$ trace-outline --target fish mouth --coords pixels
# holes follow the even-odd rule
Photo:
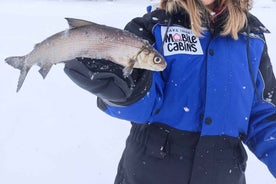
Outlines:
[[[166,69],[167,65],[167,63],[165,62],[161,64],[159,64],[154,66],[154,70],[157,71],[162,71]]]
[[[160,64],[161,68],[163,68],[163,70],[167,67],[167,63],[165,61]]]

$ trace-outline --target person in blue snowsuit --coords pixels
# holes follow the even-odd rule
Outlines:
[[[247,157],[244,144],[267,166],[272,175],[276,178],[276,82],[269,56],[264,34],[269,32],[257,18],[248,12],[252,3],[251,0],[160,0],[160,7],[146,14],[142,17],[135,18],[126,25],[125,29],[150,42],[164,57],[167,63],[167,68],[161,72],[154,72],[135,68],[129,77],[123,77],[122,67],[107,60],[96,60],[92,58],[84,58],[68,62],[65,66],[65,72],[76,84],[96,95],[98,107],[111,116],[130,121],[132,125],[118,169],[115,184],[245,184],[245,173]]]

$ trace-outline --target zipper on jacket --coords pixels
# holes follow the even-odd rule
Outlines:
[[[159,52],[160,53],[162,54],[163,53],[164,43],[165,45],[165,40],[166,40],[168,36],[168,32],[170,25],[171,27],[172,18],[170,17],[168,21],[168,22],[164,36],[162,42]]]

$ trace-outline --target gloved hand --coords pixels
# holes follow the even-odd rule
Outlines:
[[[133,72],[128,77],[124,77],[122,72],[123,67],[114,63],[110,61],[101,59],[99,60],[87,58],[79,58],[74,60],[66,62],[64,70],[67,75],[78,85],[82,88],[96,95],[105,102],[116,105],[126,106],[131,104],[137,101],[145,95],[149,89],[151,85],[151,81],[152,77],[151,71],[140,69],[133,69]]]

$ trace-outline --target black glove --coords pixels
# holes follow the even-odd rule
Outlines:
[[[99,97],[102,101],[113,104],[117,105],[126,106],[131,104],[142,98],[146,94],[149,89],[151,85],[151,81],[152,77],[151,71],[140,69],[133,69],[133,72],[128,77],[124,77],[123,72],[123,67],[112,62],[107,60],[99,60],[87,58],[79,58],[74,60],[65,62],[65,66],[64,70],[67,75],[78,85],[82,88],[94,94]]]

